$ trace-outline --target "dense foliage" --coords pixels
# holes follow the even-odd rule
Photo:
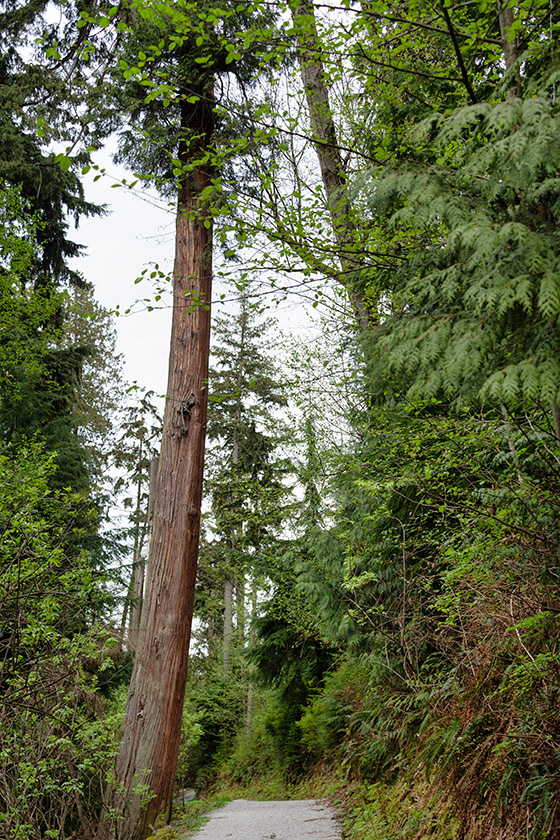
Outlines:
[[[116,641],[98,622],[106,598],[99,575],[93,572],[87,552],[69,553],[68,545],[75,545],[83,521],[94,512],[81,510],[87,502],[69,491],[49,489],[56,466],[43,445],[36,443],[18,447],[17,453],[0,455],[1,512],[0,600],[1,665],[0,669],[2,770],[0,782],[0,814],[3,836],[27,838],[68,836],[75,831],[91,837],[114,734],[112,718],[101,719],[104,703],[97,689],[107,669],[113,670],[112,650]]]
[[[330,487],[298,523],[299,537],[283,555],[280,576],[269,570],[273,591],[256,622],[257,644],[250,656],[269,689],[252,738],[243,733],[226,771],[242,781],[264,772],[265,762],[288,775],[332,758],[371,784],[370,831],[357,819],[356,836],[424,836],[437,824],[437,837],[554,836],[558,826],[558,626],[558,343],[558,143],[556,18],[533,6],[496,15],[485,7],[465,11],[442,5],[435,18],[421,3],[397,10],[370,3],[366,15],[352,9],[346,30],[320,19],[331,51],[338,42],[356,60],[348,82],[325,46],[320,57],[333,92],[341,84],[338,116],[351,162],[351,212],[362,219],[358,237],[349,242],[375,317],[348,358],[354,381],[350,400],[345,383],[329,405],[317,394],[314,411],[325,417],[344,400],[349,446],[320,444],[313,477],[319,485],[330,472]],[[309,221],[314,192],[299,191],[290,217]],[[438,790],[445,818],[435,818],[431,798]],[[307,447],[316,453],[316,441],[306,421]],[[368,113],[363,96],[377,103]]]
[[[119,721],[108,698],[108,686],[118,669],[119,647],[108,621],[114,601],[105,567],[109,556],[118,557],[123,547],[100,533],[110,488],[104,474],[111,455],[110,414],[116,410],[120,373],[109,316],[94,300],[88,283],[67,262],[83,250],[69,238],[69,219],[102,212],[86,201],[79,176],[60,167],[47,145],[65,119],[60,110],[61,92],[56,68],[39,68],[29,38],[48,37],[44,4],[10,5],[1,12],[0,60],[2,79],[0,103],[0,216],[2,224],[0,239],[0,483],[2,488],[0,518],[1,733],[0,830],[5,838],[92,836],[101,803],[102,790]],[[50,121],[47,129],[35,132],[38,100],[49,89]],[[43,124],[49,110],[45,101]]]
[[[46,4],[6,4],[0,16],[0,486],[0,724],[0,824],[7,839],[92,837],[119,723],[119,692],[138,638],[151,513],[148,474],[160,427],[147,397],[129,412],[113,437],[120,384],[109,317],[66,261],[80,250],[68,237],[68,218],[100,212],[86,201],[78,174],[109,130],[120,130],[119,157],[164,195],[188,187],[200,167],[213,171],[204,199],[208,225],[217,220],[223,272],[237,277],[215,322],[204,528],[178,782],[202,787],[222,775],[243,784],[268,775],[291,781],[321,765],[362,783],[352,829],[356,838],[547,838],[560,831],[558,517],[560,463],[559,264],[560,159],[558,9],[542,0],[507,3],[342,3],[342,8],[301,3],[210,8],[205,4],[134,2],[122,8],[66,5],[56,25]],[[326,312],[322,339],[300,344],[289,367],[286,343],[257,300],[292,289]],[[108,536],[101,529],[104,505],[121,486],[130,488],[133,575],[107,581]],[[201,149],[194,116],[214,110],[212,139]],[[118,436],[116,487],[100,486]],[[290,374],[283,378],[271,357],[279,345]],[[70,143],[56,155],[49,143]]]

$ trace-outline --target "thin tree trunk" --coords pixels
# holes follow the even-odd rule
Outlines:
[[[122,613],[121,618],[119,637],[119,650],[121,650],[123,645],[126,633],[127,623],[130,624],[131,605],[134,597],[135,573],[135,564],[133,559],[132,568]]]
[[[236,614],[236,626],[237,646],[240,651],[244,650],[245,642],[245,578],[244,569],[240,568],[235,575]],[[240,674],[241,679],[245,680],[245,664],[244,659],[242,656],[239,662]]]
[[[132,589],[130,595],[132,602],[128,636],[129,645],[134,652],[137,650],[143,605],[146,577],[147,573],[146,569],[149,558],[149,548],[151,540],[152,528],[156,494],[156,487],[159,459],[157,455],[150,460],[148,506],[147,514],[148,546],[148,558],[138,555],[135,559],[132,581]]]
[[[250,661],[248,669],[248,681],[246,711],[246,736],[250,737],[252,730],[252,724],[254,700],[254,684],[253,680],[254,664]],[[252,579],[251,586],[251,616],[249,630],[249,647],[253,647],[255,640],[255,622],[257,611],[257,598],[258,590],[256,577]]]
[[[155,455],[150,461],[149,480],[148,512],[148,528],[151,534],[153,522],[153,518],[155,506],[157,480],[159,465],[159,456]]]
[[[356,289],[352,278],[360,270],[362,261],[359,254],[356,225],[353,219],[347,190],[345,174],[330,104],[323,63],[320,57],[320,49],[313,0],[301,0],[293,15],[294,26],[297,34],[299,63],[309,114],[312,137],[321,170],[322,179],[336,242],[338,246],[342,272],[339,279],[347,291],[357,324],[362,328],[371,323],[373,314],[362,292]]]
[[[556,438],[559,443],[560,441],[560,408],[556,400],[553,400],[551,404],[551,408],[553,420],[553,424]]]
[[[231,650],[233,634],[233,583],[229,574],[224,583],[224,615],[223,638],[223,663],[224,673],[228,671],[230,667],[231,655]]]
[[[133,600],[128,635],[128,642],[130,647],[133,651],[137,651],[143,603],[145,572],[145,557],[139,556],[135,561],[134,565],[133,582],[133,589],[132,596]]]
[[[137,565],[139,557],[141,540],[140,529],[140,509],[142,485],[142,466],[143,442],[141,438],[139,444],[137,473],[138,473],[136,504],[135,512],[136,520],[134,532],[133,553],[133,560],[130,578],[122,616],[120,637],[121,643],[123,642],[128,618],[129,638],[130,642],[130,631],[132,624],[132,618],[134,607],[134,601],[137,584]]]
[[[182,182],[178,202],[169,375],[153,523],[149,577],[142,618],[138,650],[130,685],[120,750],[116,761],[113,785],[108,790],[99,837],[121,840],[143,840],[151,831],[150,827],[170,819],[181,728],[198,550],[207,406],[207,385],[210,331],[212,219],[199,196],[210,183],[211,173],[207,165],[197,164]],[[195,135],[197,149],[183,139],[178,153],[182,162],[201,158],[211,145],[213,133],[213,91],[209,85],[195,104],[182,101],[181,126],[184,138]]]
[[[514,15],[513,8],[501,0],[498,0],[498,15],[501,39],[506,71],[507,72],[511,71],[518,59],[518,53],[516,39],[510,39],[510,31],[514,21]],[[508,94],[508,98],[516,98],[520,95],[521,80],[519,68],[517,68],[513,74],[509,84]]]
[[[245,575],[242,569],[236,573],[235,578],[236,609],[237,621],[237,636],[240,648],[244,648],[245,634]]]

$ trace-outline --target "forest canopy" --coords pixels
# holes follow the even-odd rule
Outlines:
[[[339,795],[351,840],[555,838],[560,830],[558,480],[560,473],[560,237],[559,10],[553,0],[355,2],[121,2],[0,2],[0,357],[0,835],[8,840],[146,840],[170,821],[179,788],[296,791],[303,780]],[[151,191],[176,207],[174,272],[152,271],[155,304],[173,309],[169,378],[162,419],[149,382],[128,388],[115,349],[116,316],[97,303],[92,283],[76,269],[75,223],[106,212],[86,198],[87,179],[107,176],[99,151],[110,144],[128,174],[120,188]],[[287,335],[275,318],[271,301],[296,303],[314,325],[305,336]]]

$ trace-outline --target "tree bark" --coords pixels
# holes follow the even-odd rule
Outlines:
[[[133,651],[137,651],[143,603],[145,572],[145,558],[139,555],[135,560],[133,574],[133,590],[132,594],[133,600],[130,618],[128,637],[129,646]]]
[[[560,408],[556,400],[552,400],[551,407],[553,421],[553,425],[556,438],[559,443],[560,441]]]
[[[197,565],[206,425],[212,267],[211,215],[199,194],[212,182],[209,164],[199,162],[211,145],[213,134],[213,88],[207,86],[197,103],[181,103],[182,142],[178,153],[183,164],[191,162],[190,173],[182,179],[178,201],[173,291],[173,308],[167,396],[159,464],[148,577],[136,657],[128,696],[121,747],[116,761],[113,784],[108,791],[99,837],[121,840],[144,840],[154,825],[169,821],[180,738]]]
[[[231,662],[231,650],[233,635],[233,583],[229,573],[224,583],[224,615],[223,638],[223,665],[224,671],[226,674],[229,670]]]
[[[248,738],[252,735],[252,726],[254,699],[254,684],[253,680],[254,668],[254,663],[250,662],[248,669],[248,680],[246,710],[246,734]],[[249,647],[252,648],[255,642],[255,626],[257,611],[257,604],[258,588],[256,578],[253,578],[251,584],[251,615],[249,631]]]
[[[339,280],[346,289],[358,327],[364,328],[374,320],[371,308],[361,290],[356,289],[353,277],[360,269],[363,261],[358,253],[356,224],[353,219],[346,184],[346,178],[330,104],[323,63],[320,58],[320,47],[313,0],[301,0],[293,13],[294,26],[297,34],[299,64],[309,113],[312,137],[319,163],[334,235],[339,251],[339,257],[342,271]]]
[[[501,0],[498,0],[498,15],[502,48],[506,70],[506,74],[510,72],[518,60],[518,53],[516,39],[510,39],[510,30],[514,21],[514,17],[513,8]],[[520,95],[521,79],[519,68],[517,68],[513,74],[509,83],[508,94],[508,98],[516,98]]]

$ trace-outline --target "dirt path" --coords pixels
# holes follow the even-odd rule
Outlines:
[[[195,840],[305,840],[341,840],[340,826],[337,822],[333,809],[323,800],[265,801],[234,800],[212,813],[209,821],[195,836]]]

